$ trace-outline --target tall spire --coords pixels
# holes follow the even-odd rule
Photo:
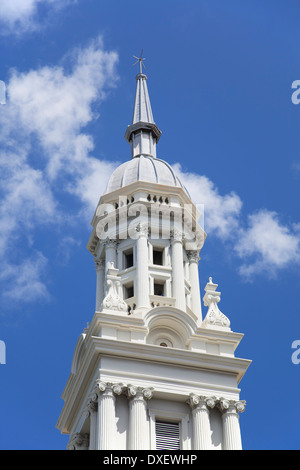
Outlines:
[[[135,100],[132,120],[132,124],[134,124],[141,121],[142,122],[150,123],[154,124],[153,116],[151,106],[147,85],[147,77],[144,73],[137,74],[137,83]]]
[[[141,53],[140,59],[134,56],[137,60],[134,65],[136,65],[139,61],[140,68],[140,72],[136,77],[137,85],[133,112],[132,123],[128,127],[125,134],[125,139],[131,144],[131,154],[132,158],[141,156],[142,155],[149,155],[156,159],[156,144],[161,136],[161,132],[154,122],[149,95],[147,85],[147,78],[146,74],[142,73],[142,67],[145,67]]]

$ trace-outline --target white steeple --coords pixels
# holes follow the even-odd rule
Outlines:
[[[205,288],[204,305],[208,307],[206,318],[202,318],[198,265],[206,234],[198,222],[200,213],[171,167],[163,160],[156,158],[156,145],[161,133],[154,123],[145,76],[142,72],[142,57],[138,76],[132,124],[128,126],[125,136],[132,148],[132,159],[122,164],[113,172],[105,192],[100,199],[92,221],[93,228],[87,247],[94,258],[97,276],[95,313],[88,327],[84,328],[75,348],[70,376],[63,394],[65,402],[57,427],[64,433],[71,434],[68,448],[77,449],[121,450],[180,449],[241,449],[239,421],[239,413],[246,407],[239,397],[239,383],[251,361],[235,358],[235,351],[243,335],[232,331],[229,319],[219,310],[220,293],[211,279]]]
[[[149,97],[147,85],[147,76],[141,73],[136,76],[137,83],[135,100],[132,120],[132,124],[135,124],[139,122],[149,123],[154,124],[153,116]]]
[[[137,82],[135,99],[133,112],[132,123],[128,127],[125,134],[125,138],[131,144],[131,154],[132,158],[143,155],[144,156],[150,156],[154,158],[156,157],[156,145],[161,135],[161,132],[156,125],[154,121],[151,107],[147,85],[147,76],[142,73],[142,69],[143,59],[139,58],[140,66],[140,72],[136,77]]]

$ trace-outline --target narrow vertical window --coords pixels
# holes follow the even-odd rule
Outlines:
[[[153,264],[156,265],[163,265],[163,250],[160,250],[155,248],[154,250],[153,248]]]
[[[125,269],[129,268],[133,266],[133,249],[132,249],[125,252],[124,253],[124,267]]]
[[[124,287],[124,298],[126,299],[130,298],[134,296],[134,288],[133,284],[125,286]]]
[[[154,295],[160,296],[164,296],[165,294],[165,283],[162,283],[154,282]]]

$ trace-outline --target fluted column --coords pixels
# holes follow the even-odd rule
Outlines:
[[[117,251],[118,241],[114,239],[111,239],[107,238],[104,243],[105,247],[105,270],[106,272],[109,267],[112,267],[117,268]]]
[[[173,230],[171,235],[172,253],[171,257],[172,259],[172,296],[175,297],[175,306],[180,309],[186,311],[185,290],[184,272],[183,263],[183,248],[182,243],[183,235],[179,230]]]
[[[149,230],[147,224],[143,225],[139,225],[137,228],[137,232],[138,236],[136,244],[136,269],[135,288],[136,304],[136,308],[145,307],[149,307],[149,289],[148,266],[148,234]]]
[[[152,389],[139,387],[129,386],[128,389],[128,396],[130,400],[129,405],[129,435],[128,446],[129,450],[145,450],[149,449],[150,438],[148,417],[147,414],[147,405],[146,401],[152,398]]]
[[[95,450],[96,448],[97,425],[97,396],[95,393],[94,395],[89,401],[87,407],[87,411],[89,415],[90,419],[90,431],[89,446],[89,450]]]
[[[241,434],[240,430],[239,419],[239,412],[243,412],[245,408],[245,401],[239,401],[220,399],[220,408],[222,412],[223,430],[223,450],[242,450]]]
[[[209,412],[209,408],[214,408],[216,401],[214,397],[210,398],[203,396],[199,396],[191,394],[190,398],[189,403],[193,410],[192,412],[193,426],[193,450],[211,450],[211,432]]]
[[[197,251],[191,250],[187,252],[189,263],[189,278],[191,286],[191,307],[192,311],[196,314],[199,320],[202,321],[202,313],[200,293],[199,276],[198,268],[199,256]]]
[[[100,259],[95,259],[95,264],[97,276],[96,287],[96,305],[95,307],[96,311],[100,311],[101,309],[102,304],[104,296],[104,291],[105,271],[105,264],[104,260]]]
[[[118,395],[122,393],[122,387],[118,384],[104,383],[98,380],[96,386],[96,391],[98,398],[97,428],[96,439],[96,449],[101,450],[111,450],[115,448],[117,436],[115,409],[115,395]]]

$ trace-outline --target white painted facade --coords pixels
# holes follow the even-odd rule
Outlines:
[[[245,402],[241,400],[239,384],[251,361],[235,357],[235,351],[243,335],[231,330],[229,319],[219,309],[220,293],[210,277],[202,302],[206,310],[202,314],[198,269],[199,255],[207,235],[198,223],[200,212],[168,163],[156,158],[156,146],[161,134],[154,122],[147,87],[147,76],[141,73],[137,76],[137,85],[132,124],[127,128],[125,136],[131,147],[131,159],[115,170],[99,203],[92,221],[93,230],[87,246],[94,258],[96,269],[96,310],[91,322],[78,339],[73,358],[71,372],[62,396],[64,405],[56,427],[70,435],[68,449],[131,450],[143,449],[152,450],[157,446],[156,422],[175,423],[179,430],[179,448],[185,450],[212,449],[242,449],[239,415],[245,409]]]

